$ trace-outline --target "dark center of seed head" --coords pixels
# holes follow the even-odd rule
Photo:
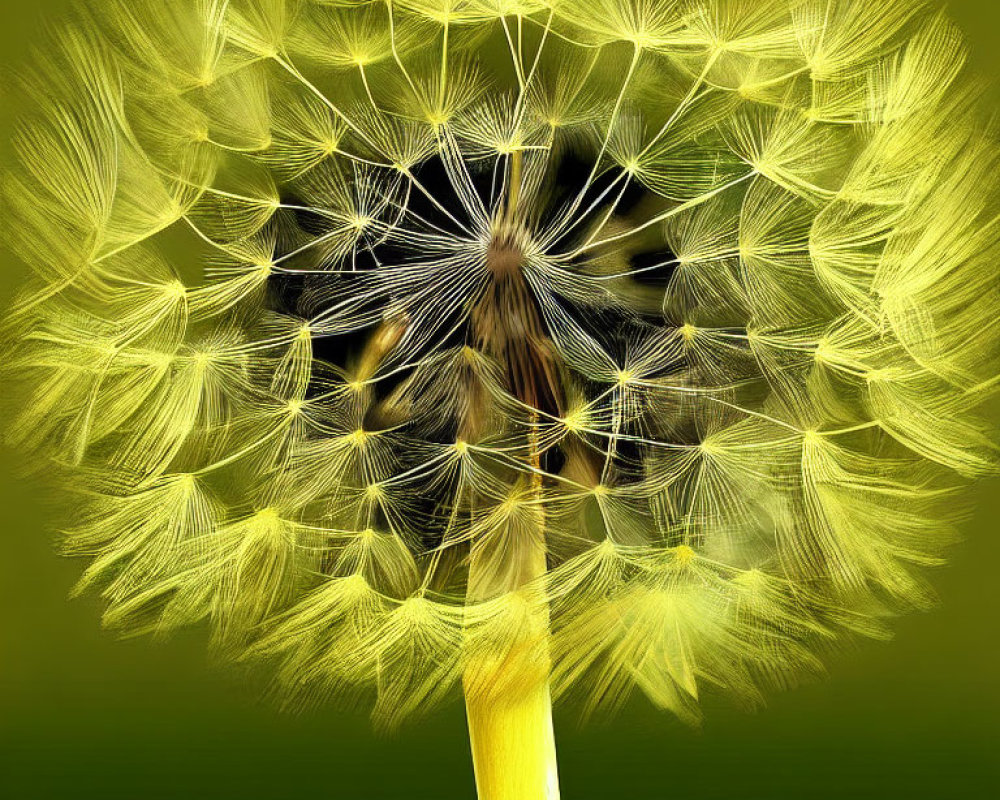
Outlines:
[[[471,331],[475,344],[505,366],[511,391],[523,402],[549,413],[557,413],[561,405],[560,366],[539,308],[524,274],[527,234],[519,227],[505,223],[496,229],[486,251],[486,266],[490,279],[474,306],[470,318]]]
[[[494,234],[488,246],[486,256],[486,265],[493,278],[498,281],[521,278],[521,269],[524,258],[523,233],[517,229],[504,226],[498,229]]]

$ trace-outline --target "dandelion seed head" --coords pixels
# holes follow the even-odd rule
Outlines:
[[[103,591],[109,626],[160,635],[208,619],[220,651],[273,661],[279,691],[292,705],[375,694],[375,718],[390,726],[443,700],[459,686],[527,687],[541,675],[558,701],[615,708],[633,691],[692,722],[707,686],[750,702],[816,668],[816,652],[850,635],[885,635],[884,618],[930,603],[924,571],[942,560],[954,536],[956,485],[995,471],[994,428],[981,409],[997,387],[997,139],[975,106],[961,35],[947,17],[905,0],[872,5],[849,0],[405,0],[358,2],[243,0],[182,4],[112,1],[102,13],[70,21],[25,84],[38,111],[19,127],[6,193],[10,245],[31,269],[5,329],[5,369],[16,386],[6,437],[38,464],[57,463],[87,494],[86,509],[66,532],[67,551],[94,559],[80,583]]]

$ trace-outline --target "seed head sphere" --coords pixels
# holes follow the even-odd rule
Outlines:
[[[16,388],[5,435],[73,501],[61,538],[65,552],[92,558],[80,582],[106,599],[105,624],[133,635],[207,622],[220,652],[268,664],[284,703],[367,701],[386,727],[464,691],[481,798],[557,797],[550,703],[570,695],[585,713],[617,706],[636,690],[683,719],[696,722],[703,690],[723,691],[746,705],[820,667],[819,654],[847,636],[884,636],[889,616],[934,602],[923,568],[940,563],[963,509],[962,486],[993,469],[996,451],[982,406],[997,386],[1000,148],[980,115],[960,33],[934,3],[911,0],[113,0],[81,6],[53,35],[22,82],[35,101],[15,134],[16,162],[4,180],[6,238],[31,271],[4,320],[5,372]]]

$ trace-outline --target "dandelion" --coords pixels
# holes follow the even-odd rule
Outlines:
[[[846,635],[884,636],[886,617],[934,602],[923,568],[939,563],[953,537],[963,483],[993,470],[996,450],[979,407],[997,389],[998,221],[994,177],[1000,164],[992,130],[979,121],[957,28],[926,2],[687,0],[113,0],[68,21],[23,83],[38,101],[15,135],[16,164],[5,179],[5,227],[14,250],[33,272],[6,316],[6,373],[17,378],[6,438],[26,450],[26,463],[61,476],[78,503],[62,534],[66,552],[93,558],[80,583],[106,598],[105,623],[124,632],[161,634],[206,620],[222,653],[269,663],[284,704],[371,700],[377,724],[390,727],[460,692],[464,694],[479,794],[484,800],[558,797],[551,701],[573,696],[586,714],[619,706],[635,691],[691,723],[708,688],[747,704],[820,668],[820,654]]]

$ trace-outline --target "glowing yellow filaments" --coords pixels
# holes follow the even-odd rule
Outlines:
[[[283,697],[292,705],[373,695],[375,721],[390,728],[461,690],[465,698],[481,800],[558,798],[551,702],[572,698],[585,713],[622,703],[633,691],[693,723],[704,690],[724,690],[747,702],[816,668],[816,649],[849,634],[884,635],[886,617],[933,601],[922,569],[939,563],[952,539],[958,485],[995,470],[996,444],[979,408],[998,389],[998,146],[973,106],[959,31],[922,2],[837,0],[198,0],[184,4],[112,0],[84,21],[68,24],[36,64],[37,113],[18,130],[6,193],[8,242],[32,271],[6,317],[3,368],[16,387],[5,433],[31,464],[83,490],[82,511],[65,532],[65,551],[93,558],[79,584],[102,592],[109,627],[160,634],[208,619],[222,652],[270,661]]]

